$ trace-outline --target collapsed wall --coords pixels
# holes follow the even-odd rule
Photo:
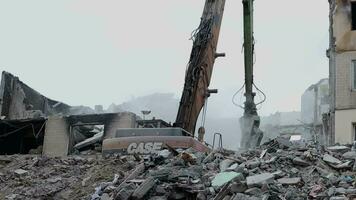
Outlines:
[[[19,78],[7,72],[3,71],[2,74],[0,89],[0,116],[8,120],[12,120],[27,119],[45,117],[53,115],[68,114],[70,110],[70,106],[61,102],[50,99],[44,96],[35,90],[31,88],[19,80]]]

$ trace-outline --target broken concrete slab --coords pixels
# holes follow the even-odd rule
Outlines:
[[[261,174],[256,175],[252,176],[248,176],[246,179],[248,188],[249,187],[250,188],[254,186],[260,186],[264,184],[273,182],[274,178],[274,175],[270,173],[263,173]]]
[[[118,192],[117,193],[116,192],[115,199],[122,200],[128,200],[137,187],[134,183],[130,183],[128,184],[124,184]]]
[[[234,161],[230,159],[226,159],[219,163],[220,172],[223,172],[227,170],[235,161]]]
[[[18,169],[14,171],[14,173],[21,176],[21,175],[25,175],[28,174],[28,171],[22,169]]]
[[[341,153],[346,152],[350,150],[350,148],[346,146],[330,146],[332,147],[327,147],[327,150],[334,152],[339,152]]]
[[[356,151],[351,151],[347,152],[342,155],[343,157],[343,158],[352,160],[356,159]]]
[[[336,165],[341,164],[341,161],[338,159],[328,154],[324,154],[323,159],[323,161],[327,162],[329,164]]]
[[[236,172],[231,171],[229,172],[222,172],[216,175],[212,181],[212,186],[215,187],[220,187],[234,179],[239,176],[241,176],[241,174]]]
[[[297,165],[302,166],[310,166],[310,163],[304,160],[299,157],[297,157],[293,159],[292,162]]]
[[[241,193],[237,193],[232,200],[261,200],[261,198],[247,195]]]
[[[155,185],[155,179],[151,177],[147,179],[133,192],[132,198],[133,197],[135,199],[142,199]]]
[[[297,178],[281,178],[276,181],[279,183],[285,185],[295,185],[301,182],[301,178],[299,177],[295,177]]]
[[[246,184],[244,181],[244,183],[239,181],[237,182],[233,182],[230,187],[231,192],[234,193],[242,193],[248,189]]]
[[[331,166],[334,168],[339,169],[348,169],[352,167],[352,165],[353,161],[347,161],[343,163],[341,163],[339,164],[335,166],[336,165]]]
[[[110,197],[109,194],[105,193],[104,192],[100,198],[100,200],[112,200],[114,199]]]
[[[79,150],[88,146],[92,145],[101,141],[102,141],[104,133],[105,132],[100,132],[96,134],[92,137],[86,139],[78,143],[74,146],[74,148]]]
[[[247,189],[244,193],[248,195],[255,196],[259,196],[262,192],[262,190],[260,188],[254,187],[252,188]]]
[[[350,200],[345,196],[337,196],[333,197],[329,197],[331,198],[328,200]]]

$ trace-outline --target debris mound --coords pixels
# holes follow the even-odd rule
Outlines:
[[[276,138],[256,149],[240,152],[224,151],[213,151],[209,153],[196,152],[192,149],[181,150],[171,148],[159,151],[154,155],[86,155],[63,158],[52,158],[33,156],[4,156],[0,158],[0,199],[79,199],[102,200],[130,200],[134,199],[161,200],[177,200],[181,199],[216,200],[286,200],[319,199],[351,199],[356,198],[355,180],[356,170],[356,153],[348,146],[342,146],[324,147],[310,144],[292,143],[282,138]]]

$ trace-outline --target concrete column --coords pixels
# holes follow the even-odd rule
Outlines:
[[[126,112],[124,113],[118,113],[116,117],[115,117],[110,121],[105,124],[105,139],[111,138],[115,138],[116,136],[116,130],[119,128],[135,128],[136,122],[136,115],[133,113]]]
[[[43,149],[43,155],[54,157],[55,156],[67,156],[68,154],[68,150],[69,146],[70,138],[69,126],[65,118],[61,117],[50,117],[47,122],[46,124],[44,140]]]

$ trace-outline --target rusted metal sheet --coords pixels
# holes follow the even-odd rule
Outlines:
[[[210,83],[213,70],[213,66],[216,58],[221,55],[216,53],[216,51],[225,4],[225,0],[206,0],[204,11],[201,19],[201,23],[192,38],[193,40],[193,46],[185,78],[185,83],[176,120],[175,126],[183,128],[194,135],[197,119],[206,99],[208,87]]]

